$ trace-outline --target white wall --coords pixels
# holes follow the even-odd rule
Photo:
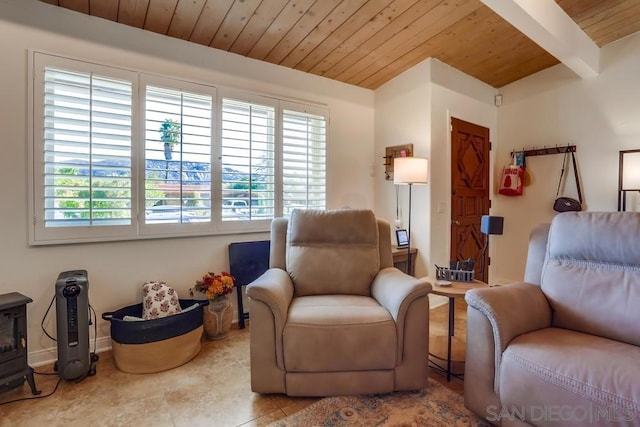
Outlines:
[[[56,359],[55,346],[40,330],[40,322],[53,295],[55,279],[61,271],[84,268],[89,272],[91,302],[98,314],[141,301],[140,288],[147,280],[164,280],[176,288],[181,296],[189,296],[187,291],[204,272],[228,270],[227,243],[268,238],[266,233],[38,247],[28,247],[27,186],[27,62],[28,48],[148,72],[219,85],[230,86],[261,93],[324,104],[331,110],[328,155],[328,207],[374,208],[374,181],[372,176],[374,121],[373,92],[323,78],[268,64],[80,14],[33,0],[0,0],[0,50],[2,54],[0,89],[3,101],[0,105],[0,129],[2,153],[0,157],[0,192],[2,199],[0,210],[0,293],[19,291],[35,300],[28,307],[30,360],[32,364]],[[109,336],[109,325],[100,320],[98,337]],[[48,318],[47,327],[53,333],[55,321],[54,310]]]
[[[590,211],[617,211],[618,151],[640,148],[640,33],[601,48],[601,71],[599,76],[588,79],[581,79],[561,65],[546,70],[502,88],[503,104],[499,109],[499,140],[497,177],[501,166],[507,163],[512,149],[552,147],[556,145],[576,144],[585,208]],[[562,162],[562,155],[547,155],[527,158],[527,167],[532,179],[531,185],[524,188],[524,196],[518,197],[494,196],[494,214],[505,216],[504,235],[491,240],[494,247],[493,268],[496,277],[515,279],[522,279],[526,260],[526,248],[530,229],[538,223],[549,222],[556,213],[552,209]],[[573,188],[573,176],[571,171],[567,195],[575,198],[577,194]],[[637,197],[631,206],[639,211]]]
[[[377,89],[375,93],[375,163],[373,167],[375,175],[375,210],[378,217],[387,219],[393,226],[396,215],[396,187],[392,180],[385,180],[384,165],[385,147],[409,144],[413,144],[414,156],[428,158],[431,150],[429,127],[430,96],[429,92],[430,70],[429,61],[424,61]],[[425,262],[428,258],[428,222],[424,216],[428,211],[430,186],[414,185],[412,191],[411,246],[419,249],[415,267],[417,277],[426,275]],[[397,186],[402,225],[405,229],[408,225],[408,186]],[[395,242],[395,234],[389,237]]]
[[[448,265],[450,248],[451,143],[450,138],[450,118],[454,117],[489,128],[493,141],[497,132],[497,108],[493,106],[495,89],[437,60],[429,59],[412,68],[376,90],[375,105],[376,128],[375,141],[376,163],[375,167],[376,215],[389,219],[393,223],[395,216],[395,189],[392,181],[385,181],[382,160],[386,146],[414,143],[414,156],[429,158],[429,185],[413,187],[412,223],[412,245],[418,249],[418,259],[416,265],[416,276],[434,275],[435,265]],[[402,211],[403,225],[407,225],[408,192],[406,187],[400,187],[400,206]],[[443,209],[438,212],[438,201]]]

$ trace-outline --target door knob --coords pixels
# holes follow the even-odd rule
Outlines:
[[[453,224],[456,225],[460,225],[460,221],[458,220],[453,220]]]

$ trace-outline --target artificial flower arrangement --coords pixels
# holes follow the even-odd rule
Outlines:
[[[203,276],[201,280],[197,280],[195,286],[189,290],[192,297],[193,296],[194,290],[205,294],[208,299],[212,300],[230,293],[232,292],[234,285],[234,278],[228,272],[222,272],[218,275],[212,272],[209,272]]]

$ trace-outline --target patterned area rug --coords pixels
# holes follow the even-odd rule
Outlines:
[[[464,407],[462,396],[446,388],[430,378],[427,387],[423,391],[411,392],[400,392],[367,396],[354,396],[332,397],[325,398],[294,414],[269,425],[269,427],[320,426],[334,427],[345,426],[368,426],[402,427],[417,426],[422,427],[483,426],[490,426],[475,416]]]

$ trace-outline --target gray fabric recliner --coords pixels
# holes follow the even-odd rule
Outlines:
[[[250,346],[252,391],[263,393],[284,393],[291,396],[324,396],[354,394],[368,394],[424,388],[427,382],[428,328],[428,294],[431,288],[428,282],[408,276],[392,266],[389,223],[376,219],[371,210],[346,210],[326,211],[294,210],[289,219],[279,218],[272,221],[270,269],[246,288],[250,301]]]
[[[640,213],[567,212],[557,215],[549,226],[540,226],[532,231],[524,282],[498,287],[468,291],[465,298],[468,304],[467,331],[467,352],[465,370],[465,406],[496,425],[509,426],[640,426]]]

